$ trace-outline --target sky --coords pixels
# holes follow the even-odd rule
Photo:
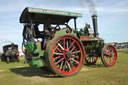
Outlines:
[[[91,18],[92,13],[90,13],[89,8],[88,0],[0,0],[0,50],[2,50],[2,46],[8,44],[12,42],[18,44],[21,49],[23,24],[20,23],[19,20],[21,14],[24,9],[24,8],[29,7],[38,8],[49,9],[66,11],[73,12],[82,13],[83,17],[77,19],[77,26],[78,28],[82,28],[84,27],[86,22],[89,23],[93,28]],[[98,29],[99,37],[103,38],[105,41],[106,42],[128,42],[128,37],[127,39],[128,33],[128,0],[93,0],[95,9],[97,11],[98,21]]]

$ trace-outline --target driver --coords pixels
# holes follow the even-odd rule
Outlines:
[[[35,34],[33,30],[32,28],[31,30],[31,25],[30,24],[26,24],[25,26],[24,24],[23,37],[24,39],[28,41],[33,41],[33,36],[34,38]]]

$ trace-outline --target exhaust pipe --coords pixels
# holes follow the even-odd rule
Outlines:
[[[97,15],[92,15],[92,20],[94,32],[94,37],[98,37],[98,28],[97,19]]]

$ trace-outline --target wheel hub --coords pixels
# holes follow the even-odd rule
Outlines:
[[[112,53],[110,53],[109,55],[110,59],[112,57]]]
[[[66,59],[72,58],[71,57],[71,53],[70,52],[66,52],[65,55]]]

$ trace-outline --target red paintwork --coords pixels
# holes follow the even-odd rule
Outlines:
[[[73,38],[74,37],[65,36],[60,38],[54,43],[54,44],[51,51],[51,60],[52,64],[56,71],[57,71],[61,74],[66,75],[71,75],[76,72],[77,72],[77,71],[80,67],[83,61],[83,51],[78,41]],[[70,52],[72,50],[70,49],[69,49],[71,45],[69,46],[67,43],[68,42],[64,42],[67,40],[69,41],[70,40],[74,41],[71,43],[75,42],[73,43],[77,45],[76,48],[78,46],[77,50],[78,48],[80,52],[81,53],[77,53],[81,56],[76,56],[80,59],[75,60],[75,58],[73,61],[71,57],[68,62],[68,59],[66,59],[66,54],[65,56],[66,52]],[[56,62],[54,62],[55,57],[54,59],[55,54],[53,53],[59,48],[55,45],[59,43],[60,40],[61,42],[61,40],[65,41],[63,42],[64,44],[63,48],[64,46],[64,50],[61,49],[62,53],[60,54],[58,54],[58,59],[60,55],[62,58]],[[61,61],[60,68],[58,68],[56,64],[54,64],[60,62]],[[70,68],[69,69],[68,71],[64,71],[67,70],[65,68],[66,66]],[[73,63],[70,61],[77,62],[77,67],[76,64]],[[71,66],[69,66],[70,63]],[[59,49],[58,51],[60,52]],[[63,57],[62,55],[63,53]],[[66,44],[66,47],[65,45]],[[64,61],[65,60],[67,61]]]
[[[105,51],[104,55],[104,59],[107,65],[111,66],[115,64],[117,59],[117,53],[114,47],[110,45],[108,45],[104,51]],[[111,50],[113,51],[110,51]]]
[[[89,40],[89,37],[87,36],[80,36],[80,40]]]
[[[99,38],[99,40],[104,40],[101,38]]]

